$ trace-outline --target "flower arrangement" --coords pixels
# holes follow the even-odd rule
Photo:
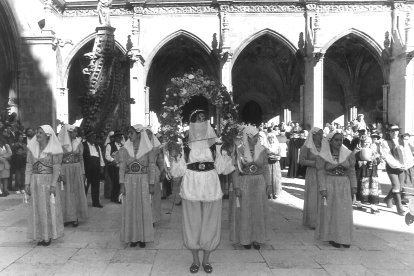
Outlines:
[[[190,101],[193,96],[201,95],[208,99],[217,109],[220,119],[220,124],[224,127],[222,135],[225,141],[230,141],[234,131],[230,131],[236,124],[238,112],[237,107],[233,102],[230,91],[229,93],[226,87],[210,77],[204,75],[203,70],[199,70],[185,74],[181,77],[171,78],[171,85],[167,87],[165,97],[162,103],[163,106],[160,113],[159,119],[161,126],[160,132],[168,148],[178,148],[173,145],[178,143],[180,139],[184,138],[182,126],[182,109],[184,105]]]

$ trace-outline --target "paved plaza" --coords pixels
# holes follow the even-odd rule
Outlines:
[[[212,253],[211,260],[214,270],[212,275],[377,275],[414,275],[414,226],[406,226],[403,218],[381,204],[381,213],[374,215],[359,210],[354,210],[354,241],[350,249],[336,249],[326,243],[317,241],[313,238],[314,232],[301,226],[302,214],[304,180],[283,178],[285,185],[283,194],[276,200],[270,201],[271,209],[271,239],[260,251],[248,250],[229,242],[228,210],[228,200],[224,200],[223,209],[222,238],[218,250]],[[119,231],[121,218],[120,205],[103,200],[103,209],[89,207],[90,220],[80,223],[79,228],[65,227],[65,236],[48,247],[39,247],[33,242],[26,240],[26,208],[21,195],[14,194],[8,197],[0,199],[0,275],[116,275],[120,276],[135,275],[190,275],[188,269],[191,264],[191,254],[183,247],[181,233],[181,206],[174,205],[174,195],[163,201],[163,218],[156,228],[155,243],[149,243],[145,249],[131,248],[119,241]],[[383,191],[389,189],[389,184],[383,184]],[[386,175],[382,174],[382,182],[387,183]],[[197,275],[206,275],[202,268]]]

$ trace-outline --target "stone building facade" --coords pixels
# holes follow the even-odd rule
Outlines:
[[[161,106],[164,91],[171,78],[192,70],[201,69],[223,83],[233,94],[234,101],[238,103],[242,119],[267,120],[274,117],[286,121],[292,120],[311,125],[319,126],[343,116],[345,121],[355,118],[357,113],[366,113],[366,122],[378,120],[397,123],[407,132],[414,132],[413,104],[414,68],[413,56],[414,32],[412,21],[414,14],[414,1],[306,1],[288,1],[265,0],[259,1],[185,0],[113,0],[111,10],[111,26],[115,28],[115,38],[118,51],[130,59],[128,88],[130,96],[135,99],[130,112],[131,123],[150,123],[150,111],[157,112]],[[71,123],[80,118],[80,110],[76,99],[84,92],[80,81],[84,54],[91,50],[98,25],[97,1],[87,0],[0,0],[0,34],[6,38],[0,41],[0,93],[1,106],[4,106],[7,98],[24,124],[34,126],[44,123],[54,124],[57,119]]]

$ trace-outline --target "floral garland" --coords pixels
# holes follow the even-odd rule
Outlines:
[[[235,128],[237,128],[236,122],[238,114],[237,105],[234,104],[231,97],[231,92],[227,91],[226,87],[209,77],[204,75],[202,70],[197,70],[196,72],[186,73],[181,77],[171,78],[171,85],[166,89],[166,93],[159,118],[161,129],[160,133],[163,137],[163,140],[167,145],[168,152],[177,148],[179,139],[184,137],[184,131],[182,127],[182,109],[184,105],[190,101],[193,96],[201,95],[207,98],[216,108],[220,117],[220,123],[223,127],[222,138],[224,143],[232,143]]]

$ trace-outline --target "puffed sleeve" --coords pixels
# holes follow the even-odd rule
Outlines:
[[[351,153],[349,157],[348,157],[350,165],[349,169],[348,170],[348,176],[350,181],[351,187],[357,187],[357,182],[355,168],[355,161],[356,163],[355,155]]]
[[[388,142],[384,140],[381,144],[381,152],[383,153],[383,157],[388,165],[392,168],[400,168],[402,165],[399,161],[394,158],[389,147]]]
[[[25,184],[28,185],[30,184],[30,182],[32,174],[33,166],[34,162],[34,158],[32,152],[28,150],[26,160],[25,180]]]
[[[52,175],[52,181],[50,185],[52,186],[56,186],[57,184],[58,179],[60,175],[62,162],[63,154],[59,154],[55,155],[52,155],[52,164],[53,168]]]
[[[317,178],[317,179],[319,183],[319,190],[322,191],[327,189],[326,184],[326,177],[325,164],[325,160],[322,158],[318,156],[316,160]]]
[[[126,164],[128,157],[128,152],[123,148],[122,147],[119,151],[118,155],[119,159],[119,182],[121,183],[125,183],[125,178]]]
[[[187,169],[186,164],[184,158],[184,156],[179,156],[181,157],[177,157],[177,160],[171,160],[171,171],[170,169],[171,174],[174,178],[183,176],[185,173]]]
[[[234,168],[232,159],[228,154],[226,150],[221,151],[221,147],[222,146],[218,147],[216,153],[215,168],[218,174],[228,175],[229,174],[234,171]]]
[[[302,146],[300,150],[299,159],[299,164],[303,166],[314,167],[316,166],[316,162],[317,161],[308,159],[309,153],[310,153],[310,149],[304,146]]]

